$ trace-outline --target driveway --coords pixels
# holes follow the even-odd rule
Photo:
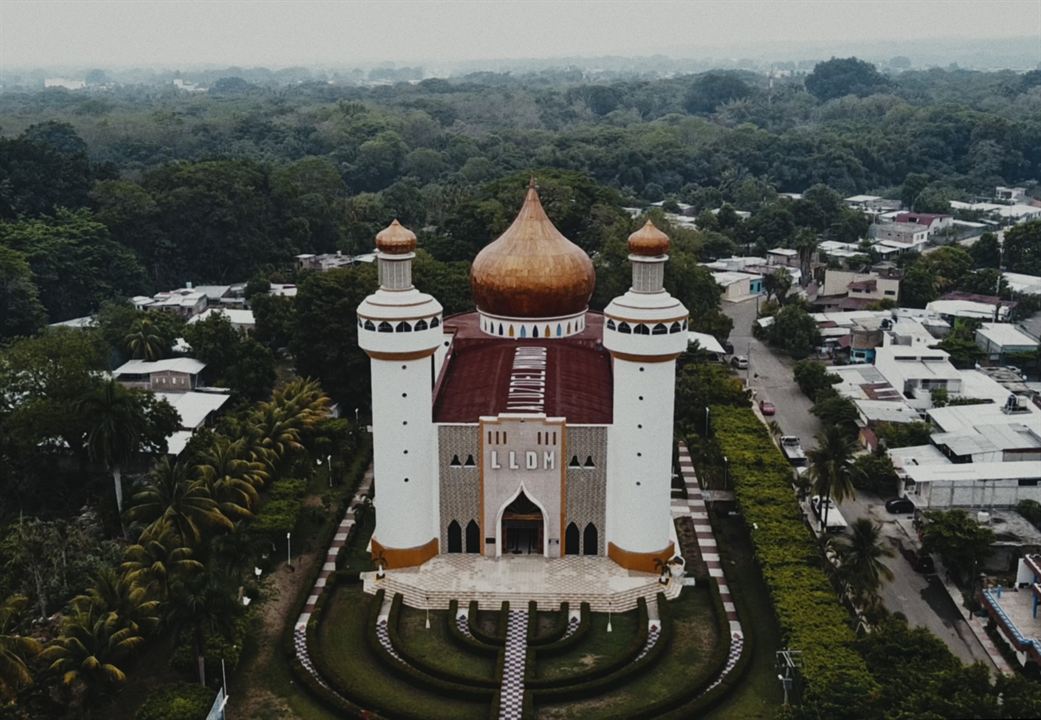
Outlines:
[[[939,578],[918,574],[899,553],[898,544],[910,547],[916,543],[885,509],[881,498],[865,493],[858,493],[857,498],[847,500],[839,504],[840,511],[850,524],[860,517],[867,517],[880,524],[887,543],[894,554],[884,562],[894,573],[893,580],[884,584],[880,595],[886,607],[892,612],[901,612],[911,625],[927,628],[946,643],[952,652],[966,663],[981,661],[994,670],[993,664],[942,586]],[[736,354],[746,354],[750,358],[749,383],[758,398],[772,401],[777,409],[774,419],[785,433],[799,436],[804,448],[816,447],[815,437],[822,429],[821,422],[809,412],[812,404],[801,392],[792,375],[793,359],[772,352],[769,346],[752,337],[751,329],[756,313],[755,299],[738,303],[723,303],[723,311],[735,322],[730,337]]]

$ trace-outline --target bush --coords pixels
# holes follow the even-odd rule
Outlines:
[[[255,616],[250,610],[243,615],[237,618],[227,625],[228,635],[208,633],[205,637],[203,650],[205,659],[207,682],[219,684],[221,679],[221,662],[223,658],[227,672],[233,672],[237,667],[246,639],[250,632]],[[197,674],[197,664],[194,641],[190,633],[186,633],[179,640],[170,657],[170,666],[176,670],[189,674],[194,678]]]
[[[815,402],[822,398],[820,396],[823,391],[834,392],[832,386],[840,381],[840,376],[828,372],[826,366],[817,361],[805,359],[796,363],[793,370],[794,377],[802,392],[808,397]]]
[[[176,684],[162,687],[149,695],[134,716],[135,720],[201,720],[205,718],[213,703],[216,695],[215,690],[196,684]]]
[[[850,627],[848,614],[842,607],[824,571],[822,554],[807,525],[792,489],[790,467],[771,440],[767,431],[750,410],[730,407],[712,407],[717,441],[728,458],[738,503],[752,531],[752,540],[779,622],[787,637],[788,646],[802,651],[806,688],[805,703],[822,717],[858,717],[867,714],[878,687],[859,654],[854,649],[855,637]]]

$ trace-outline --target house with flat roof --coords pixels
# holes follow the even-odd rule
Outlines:
[[[233,328],[243,333],[253,332],[256,325],[253,310],[245,309],[219,308],[210,308],[191,318],[187,322],[187,324],[194,324],[198,322],[203,322],[213,315],[219,315],[227,318]]]
[[[920,346],[887,345],[875,349],[875,366],[878,371],[892,387],[901,392],[908,403],[917,409],[924,410],[932,407],[932,391],[942,390],[952,397],[960,394],[962,385],[962,374],[950,362],[948,353],[940,349]]]
[[[906,496],[912,500],[918,509],[945,509],[955,507],[981,508],[986,507],[1013,507],[1022,500],[1041,501],[1041,462],[982,462],[981,463],[908,465],[904,467]]]
[[[1012,292],[1031,295],[1041,295],[1041,276],[1037,276],[1019,273],[1003,272],[1003,278]]]
[[[919,251],[927,242],[929,237],[929,227],[911,222],[895,222],[877,223],[871,226],[870,231],[875,240],[882,244],[895,243],[896,247],[915,252]]]
[[[987,360],[1000,363],[1006,361],[1009,355],[1013,355],[1037,351],[1041,343],[1016,326],[1010,323],[990,323],[981,323],[975,334],[976,345],[985,353]]]
[[[800,267],[800,260],[798,251],[790,248],[782,248],[778,247],[767,251],[767,256],[766,260],[768,265],[773,265],[789,267]]]
[[[723,288],[723,299],[733,302],[738,302],[762,294],[763,290],[763,276],[758,274],[751,274],[743,272],[730,271],[712,272],[713,279]]]
[[[837,307],[846,308],[842,301],[846,299],[857,301],[854,305],[866,306],[880,300],[887,299],[896,302],[899,294],[900,280],[884,277],[876,273],[859,273],[828,268],[823,285],[814,303],[827,307]]]
[[[1007,319],[1010,310],[1016,303],[1004,303],[993,297],[994,302],[989,301],[985,296],[958,297],[956,293],[950,293],[943,298],[929,302],[926,306],[927,311],[937,315],[953,323],[957,318],[989,321],[993,321],[996,314],[999,321]]]
[[[919,225],[927,229],[929,236],[951,227],[953,222],[953,216],[946,214],[903,212],[896,215],[895,220],[896,223],[910,223]]]
[[[1041,604],[1041,555],[1027,553],[1017,562],[1015,587],[1009,588],[997,586],[986,587],[981,590],[981,602],[989,617],[1011,646],[1021,667],[1033,664],[1035,669],[1041,665],[1041,620],[1038,616],[1038,609]]]

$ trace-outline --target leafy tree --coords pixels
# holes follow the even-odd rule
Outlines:
[[[869,491],[883,497],[895,495],[898,490],[899,479],[891,459],[885,449],[879,446],[875,451],[857,456],[853,462],[852,475],[855,487]]]
[[[979,323],[958,319],[951,331],[937,346],[949,353],[951,363],[959,368],[972,368],[983,356],[983,352],[977,345],[975,341],[975,329]]]
[[[934,278],[934,283],[937,293],[942,294],[958,286],[972,269],[974,261],[968,251],[961,247],[952,245],[942,247],[927,255],[920,255],[914,264],[924,266],[925,270]]]
[[[272,349],[286,348],[290,345],[296,321],[295,298],[270,295],[265,293],[254,295],[250,301],[256,322],[255,338]]]
[[[6,598],[0,605],[0,701],[13,701],[20,690],[34,682],[29,663],[42,650],[39,642],[33,638],[16,633],[16,620],[28,603],[28,599],[21,595],[13,595]]]
[[[84,143],[67,123],[45,122],[31,126],[17,138],[0,138],[0,218],[34,217],[52,213],[57,207],[76,208],[85,205],[91,180],[91,171]]]
[[[922,308],[939,296],[935,277],[925,263],[914,262],[905,272],[900,285],[900,304],[907,307]]]
[[[991,546],[995,540],[994,532],[990,528],[980,525],[964,510],[957,509],[947,511],[931,510],[925,512],[925,526],[922,533],[923,548],[926,552],[939,554],[947,568],[957,577],[964,579],[971,573],[975,573],[991,551]]]
[[[770,342],[796,358],[802,358],[810,354],[819,343],[819,332],[815,321],[802,307],[793,304],[783,307],[774,317],[774,322],[768,329],[768,337]]]
[[[813,257],[816,254],[819,243],[819,238],[814,232],[807,230],[801,230],[795,237],[794,245],[799,254],[801,276],[800,277],[800,284],[804,286],[808,285],[812,279],[811,274]]]
[[[46,322],[46,311],[40,300],[32,271],[24,256],[20,253],[0,244],[0,340],[20,335],[32,335]]]
[[[168,614],[167,621],[178,635],[190,632],[196,657],[200,685],[206,685],[206,674],[205,639],[208,634],[224,634],[245,611],[237,597],[237,578],[223,569],[210,565],[200,572],[186,576],[174,584],[171,591],[172,599],[167,605]]]
[[[734,74],[726,73],[710,72],[698,76],[691,84],[685,96],[684,105],[688,112],[692,114],[711,113],[720,105],[749,96],[752,92],[752,88],[745,82]]]
[[[837,503],[848,497],[855,497],[855,492],[852,476],[852,457],[854,449],[854,441],[841,427],[830,426],[817,436],[818,447],[810,450],[806,453],[810,464],[809,474],[814,494],[826,500],[832,500]],[[820,527],[822,531],[827,525],[830,502],[824,502]]]
[[[782,305],[792,285],[792,278],[790,272],[784,268],[780,268],[764,276],[764,289],[766,292],[768,303],[771,297],[776,297],[778,301]]]
[[[215,312],[204,320],[189,324],[185,328],[185,337],[196,357],[206,363],[208,371],[216,381],[225,384],[241,396],[256,400],[268,395],[275,379],[274,357],[269,349],[251,337],[236,330],[225,315]]]
[[[53,216],[0,224],[0,244],[21,253],[31,267],[39,292],[39,296],[52,321],[63,320],[88,314],[96,310],[105,300],[139,293],[145,288],[144,273],[133,252],[112,240],[105,226],[95,221],[87,210],[72,212],[58,209]]]
[[[825,427],[834,427],[839,428],[850,436],[855,437],[858,431],[857,424],[859,414],[855,404],[849,398],[836,394],[827,395],[816,402],[810,411],[819,418]]]
[[[834,58],[817,64],[812,72],[806,77],[805,84],[806,90],[822,101],[830,100],[848,95],[864,96],[883,91],[890,87],[890,82],[870,63],[851,57],[849,58]]]
[[[832,386],[842,380],[839,376],[829,372],[824,364],[814,360],[801,360],[795,364],[793,371],[794,378],[804,394],[815,402],[825,395],[834,393]]]
[[[841,575],[861,601],[870,601],[877,598],[877,592],[884,580],[892,580],[894,574],[885,564],[883,558],[893,556],[893,551],[882,545],[883,540],[880,525],[865,517],[860,517],[850,525],[851,534],[842,540],[838,546],[841,565],[840,570]]]
[[[908,173],[904,179],[901,188],[901,201],[904,206],[910,208],[914,208],[918,197],[930,183],[931,179],[929,175],[921,173]]]
[[[1004,266],[1007,271],[1037,275],[1041,275],[1041,220],[1034,220],[1029,222],[1018,224],[1006,231],[1004,237]]]
[[[676,420],[679,425],[690,430],[705,427],[706,408],[715,405],[726,405],[747,406],[749,399],[749,393],[740,380],[731,375],[723,365],[707,362],[690,362],[682,365],[679,370],[676,385]]]
[[[899,423],[881,422],[876,427],[876,434],[886,448],[896,448],[929,444],[932,431],[928,423],[915,421],[908,423]]]

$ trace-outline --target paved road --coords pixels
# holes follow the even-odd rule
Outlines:
[[[910,547],[913,541],[894,516],[889,515],[877,496],[862,493],[855,499],[845,501],[838,506],[849,523],[861,517],[868,517],[882,525],[882,531],[894,554],[886,563],[894,573],[894,579],[883,586],[881,597],[889,611],[904,613],[911,625],[925,627],[944,640],[953,653],[967,663],[982,661],[991,669],[993,665],[937,578],[924,576],[916,572],[898,551],[898,542]],[[740,303],[723,303],[723,310],[735,323],[730,339],[737,354],[747,354],[750,358],[750,382],[758,397],[774,403],[777,409],[775,419],[786,434],[799,435],[805,448],[815,447],[815,436],[823,429],[818,419],[809,412],[812,404],[802,393],[792,377],[792,359],[774,354],[767,345],[750,336],[756,312],[756,302],[751,300]]]

